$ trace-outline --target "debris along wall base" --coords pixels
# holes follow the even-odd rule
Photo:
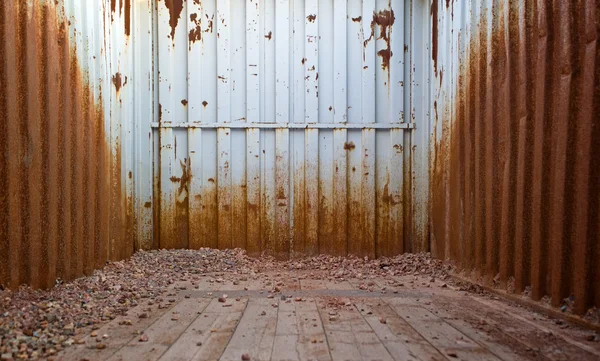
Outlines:
[[[104,1],[22,1],[0,1],[0,89],[0,166],[0,286],[14,288],[24,283],[36,287],[52,287],[57,279],[69,280],[91,272],[95,268],[102,267],[107,259],[118,260],[130,256],[134,248],[131,235],[133,230],[131,196],[126,186],[127,170],[123,161],[128,123],[121,123],[121,109],[131,93],[111,87],[127,77],[118,75],[124,60],[115,61],[121,44],[113,40],[124,39],[123,16],[127,9],[109,8],[110,4]]]
[[[470,1],[433,1],[433,83],[430,202],[431,249],[436,257],[454,259],[466,275],[480,277],[489,285],[507,288],[511,292],[530,294],[534,301],[549,296],[553,306],[566,305],[581,314],[593,305],[600,306],[600,144],[600,53],[598,43],[600,28],[600,1],[554,1],[532,0],[506,1],[474,0]]]

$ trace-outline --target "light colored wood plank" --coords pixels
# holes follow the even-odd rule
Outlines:
[[[199,302],[195,299],[185,299],[180,302],[168,312],[163,315],[153,324],[142,332],[148,337],[148,342],[140,342],[137,336],[112,356],[109,360],[116,361],[140,359],[149,360],[158,360],[161,356],[180,336],[197,317],[199,312],[203,311],[209,303],[209,299],[204,299]]]
[[[358,311],[355,308],[343,306],[341,310],[327,309],[322,302],[318,304],[319,306],[319,311],[328,341],[331,355],[333,360],[394,360],[369,325]],[[338,303],[348,302],[348,300],[341,299]],[[332,316],[330,313],[336,313]]]
[[[204,313],[221,313],[225,312],[229,313],[236,312],[243,312],[246,307],[248,300],[246,297],[242,298],[238,301],[232,298],[226,298],[226,303],[218,302],[218,298],[222,296],[221,294],[217,294],[203,312]]]
[[[220,359],[222,361],[240,361],[243,354],[248,354],[252,360],[270,360],[273,346],[277,321],[277,315],[278,309],[271,305],[278,303],[277,299],[250,299],[246,309],[242,318],[228,345]]]
[[[362,314],[380,340],[395,360],[443,360],[446,358],[407,323],[403,320],[385,303],[380,299],[373,299],[355,303],[355,305]],[[383,317],[385,323],[380,322]]]
[[[159,303],[153,301],[153,305],[148,305],[148,300],[141,302],[136,306],[129,309],[125,315],[120,315],[93,332],[98,336],[92,337],[91,332],[84,336],[76,337],[85,343],[77,344],[69,348],[60,356],[60,360],[71,361],[78,361],[86,358],[92,360],[106,360],[121,348],[136,337],[136,332],[144,330],[169,311],[184,298],[182,294],[175,296],[165,296],[168,294],[177,292],[174,291],[188,282],[178,282],[173,285],[158,298],[165,300],[160,304],[166,307],[158,309]],[[127,320],[132,321],[132,326],[119,324]],[[96,339],[104,335],[108,335],[109,337],[98,342]],[[148,317],[144,318],[138,318],[142,313],[146,313]],[[98,344],[105,345],[102,350],[97,349]],[[168,302],[169,299],[174,299],[176,302]]]
[[[447,323],[442,319],[436,315],[420,306],[408,306],[396,303],[393,299],[388,301],[390,305],[402,319],[403,319],[423,337],[443,354],[449,356],[456,357],[466,360],[500,360],[494,355],[477,343]]]
[[[161,357],[160,361],[167,360],[172,361],[177,360],[181,361],[194,360],[206,360],[215,359],[215,355],[220,355],[225,348],[238,323],[242,316],[242,311],[238,311],[239,308],[225,307],[216,298],[211,301],[209,305],[185,331],[167,352]],[[220,311],[221,312],[206,312],[208,308]],[[245,306],[247,299],[245,299],[239,304]]]
[[[277,325],[273,351],[271,360],[331,360],[324,331],[313,299],[307,302],[296,302],[288,303],[280,302],[280,310],[277,319]]]

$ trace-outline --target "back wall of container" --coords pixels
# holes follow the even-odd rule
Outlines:
[[[1,3],[0,49],[2,92],[0,104],[2,143],[0,217],[0,278],[3,285],[51,285],[56,278],[68,279],[88,273],[108,260],[126,259],[135,249],[221,247],[241,247],[253,254],[268,253],[283,259],[320,253],[369,256],[395,255],[407,251],[427,250],[427,162],[429,118],[430,13],[425,1],[316,1],[232,1],[95,0],[86,2],[21,0]]]
[[[152,120],[147,139],[153,147],[140,146],[150,167],[143,167],[139,188],[154,219],[154,237],[145,233],[142,238],[154,242],[145,247],[186,248],[245,248],[252,254],[268,253],[283,258],[324,253],[339,255],[383,256],[426,247],[422,236],[414,237],[415,232],[424,233],[426,208],[415,198],[426,192],[426,167],[413,167],[416,158],[425,157],[428,123],[427,113],[428,25],[427,3],[420,1],[273,0],[269,1],[157,1],[144,14],[152,17],[152,47],[140,48],[138,65],[152,70],[154,117],[140,120],[145,127]]]

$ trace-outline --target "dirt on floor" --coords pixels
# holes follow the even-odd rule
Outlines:
[[[380,342],[383,348],[377,352],[397,359],[387,337],[379,335],[390,331],[394,321],[414,334],[413,341],[431,348],[420,357],[408,348],[411,359],[433,359],[426,355],[439,354],[440,359],[467,359],[482,351],[499,359],[564,359],[575,360],[600,359],[600,337],[597,333],[510,304],[474,285],[456,282],[451,277],[452,265],[433,259],[427,254],[410,254],[374,260],[365,258],[320,256],[303,260],[279,261],[266,257],[249,259],[242,250],[223,250],[202,249],[140,252],[127,261],[110,263],[90,276],[67,283],[58,282],[51,291],[34,290],[24,287],[16,291],[0,290],[0,354],[2,360],[43,358],[84,360],[107,359],[127,351],[126,345],[141,343],[167,345],[161,353],[147,359],[186,359],[169,355],[182,347],[185,337],[187,325],[167,341],[150,328],[169,311],[172,322],[197,322],[194,316],[185,314],[185,300],[199,302],[209,309],[218,305],[240,311],[239,318],[223,332],[216,332],[225,339],[214,343],[219,349],[205,352],[221,355],[221,359],[261,359],[245,353],[244,338],[238,338],[250,313],[265,307],[258,315],[277,308],[276,317],[282,312],[304,312],[301,303],[313,304],[320,317],[323,337],[315,343],[327,343],[328,351],[323,353],[323,359],[345,359],[336,353],[345,347],[336,345],[336,332],[349,332],[362,322],[367,329],[363,336],[372,333],[374,340],[365,343],[367,348]],[[439,338],[449,337],[444,328],[478,346],[465,353],[441,342]],[[438,318],[439,330],[433,331],[419,323],[419,312]],[[274,333],[269,359],[277,359],[278,335]],[[202,350],[202,342],[196,342],[196,354]],[[398,339],[398,343],[409,345],[411,341]],[[348,322],[349,331],[343,329],[344,322]],[[359,359],[371,359],[363,354]]]

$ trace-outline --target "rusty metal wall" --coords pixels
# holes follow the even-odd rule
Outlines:
[[[600,306],[600,112],[600,1],[500,0],[434,1],[432,5],[434,80],[432,87],[432,134],[430,167],[431,181],[430,226],[432,251],[436,257],[454,259],[467,274],[518,293],[527,292],[536,300],[548,295],[554,306],[561,305],[566,297],[574,302],[575,312],[582,313],[592,305]]]
[[[241,247],[253,254],[264,252],[283,258],[323,253],[368,255],[372,257],[426,249],[427,160],[429,123],[428,113],[429,23],[428,2],[419,0],[334,0],[199,1],[159,0],[145,10],[156,22],[155,34],[156,84],[158,107],[152,127],[154,178],[153,208],[154,212],[154,248]]]
[[[134,247],[133,232],[131,198],[127,192],[121,145],[129,126],[121,123],[123,91],[119,92],[128,80],[115,71],[121,62],[119,53],[111,60],[112,52],[124,50],[129,25],[123,23],[121,13],[126,13],[131,1],[119,2],[62,0],[58,1],[20,0],[0,2],[0,120],[0,285],[13,287],[26,283],[36,287],[51,287],[57,278],[65,280],[88,274],[95,268],[103,266],[107,259],[120,259],[131,255]],[[122,44],[110,40],[119,38]]]

